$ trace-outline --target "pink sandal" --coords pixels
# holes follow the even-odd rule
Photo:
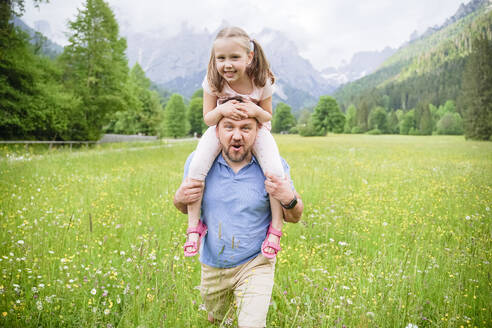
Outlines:
[[[267,258],[271,259],[276,257],[277,253],[281,250],[280,243],[280,238],[282,235],[282,231],[280,231],[272,227],[271,223],[270,225],[267,234],[266,238],[262,244],[261,251],[263,255]],[[279,243],[275,243],[268,241],[269,234],[272,234],[279,237]],[[274,251],[273,253],[269,253],[265,252],[265,248],[269,247],[273,249]]]
[[[198,253],[201,243],[202,239],[207,232],[207,227],[201,220],[197,223],[199,224],[195,227],[189,227],[187,230],[187,234],[193,233],[197,233],[199,234],[199,238],[198,243],[194,241],[187,241],[184,245],[184,256],[186,257],[190,257],[194,256]],[[196,250],[192,251],[189,251],[185,250],[189,247],[192,247]]]

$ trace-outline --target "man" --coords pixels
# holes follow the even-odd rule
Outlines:
[[[205,181],[206,187],[203,194],[201,218],[208,227],[208,232],[203,240],[200,260],[202,264],[201,291],[210,322],[223,319],[230,306],[231,295],[236,299],[239,327],[265,327],[274,279],[275,259],[268,259],[261,254],[261,245],[265,237],[271,221],[269,194],[278,200],[284,207],[283,211],[285,222],[299,222],[303,209],[302,199],[294,190],[289,177],[289,167],[283,162],[286,175],[285,180],[266,173],[266,178],[251,151],[260,124],[252,117],[238,121],[223,117],[217,126],[217,135],[221,145],[221,152],[210,169]],[[174,204],[181,212],[186,213],[187,205],[197,200],[203,187],[201,183],[184,180],[175,195]],[[185,177],[192,154],[185,165]]]

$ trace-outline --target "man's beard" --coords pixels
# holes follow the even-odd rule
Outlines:
[[[242,148],[245,150],[241,153],[237,153],[231,152],[229,151],[231,147],[223,147],[223,151],[228,160],[229,160],[232,162],[238,163],[243,161],[244,159],[248,157],[250,153],[250,149],[246,149]]]

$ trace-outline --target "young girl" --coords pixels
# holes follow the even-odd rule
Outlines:
[[[203,111],[205,123],[210,126],[201,138],[189,167],[188,179],[204,181],[209,170],[220,151],[220,145],[216,136],[215,127],[222,117],[228,117],[238,121],[248,117],[255,117],[262,125],[258,132],[253,151],[263,171],[284,178],[284,172],[277,146],[270,132],[272,113],[272,85],[274,81],[274,76],[269,67],[268,62],[261,47],[256,40],[251,40],[245,31],[236,27],[226,27],[219,32],[214,42],[207,71],[207,75],[203,82]],[[264,255],[269,258],[274,258],[280,249],[281,230],[283,226],[283,211],[279,201],[270,196],[270,200],[272,215],[272,221],[261,250]],[[195,256],[198,252],[202,238],[206,231],[206,227],[200,220],[201,198],[196,202],[188,205],[188,240],[184,246],[185,256]]]

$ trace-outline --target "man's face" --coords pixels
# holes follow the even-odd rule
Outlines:
[[[258,124],[256,120],[252,118],[245,119],[240,121],[233,120],[229,118],[224,118],[218,123],[217,134],[218,138],[221,144],[224,155],[232,162],[239,163],[249,158],[257,134]]]

